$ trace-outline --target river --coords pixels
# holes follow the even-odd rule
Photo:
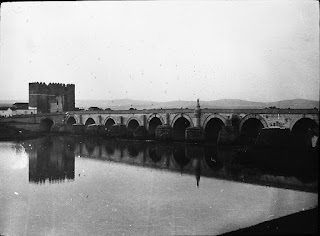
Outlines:
[[[287,168],[279,162],[279,168],[270,168],[270,161],[264,161],[262,165],[247,165],[245,161],[241,161],[241,148],[220,148],[179,143],[170,144],[136,141],[119,141],[77,136],[50,136],[32,140],[12,142],[0,142],[0,235],[209,235],[217,235],[318,206],[317,173],[312,164],[301,165],[301,160]],[[272,153],[267,155],[283,157],[284,153]],[[265,160],[265,152],[256,156]]]

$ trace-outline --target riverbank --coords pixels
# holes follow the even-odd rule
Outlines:
[[[264,222],[257,225],[223,234],[223,236],[240,235],[318,235],[318,216],[319,212],[318,207],[312,209],[300,212],[269,221]]]
[[[18,141],[32,139],[39,138],[44,136],[44,134],[37,132],[32,131],[23,129],[19,129],[15,127],[4,123],[0,123],[0,141]]]

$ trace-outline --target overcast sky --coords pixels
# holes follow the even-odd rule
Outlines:
[[[227,98],[254,101],[273,101],[298,98],[319,100],[319,1],[184,1],[80,2],[34,2],[2,3],[1,8],[1,24],[0,99],[23,100],[28,101],[28,82],[43,82],[74,83],[76,87],[76,99],[132,99],[162,101],[177,100],[214,100]]]

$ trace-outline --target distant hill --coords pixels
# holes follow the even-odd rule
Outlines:
[[[26,103],[29,101],[21,100],[0,100],[0,107],[11,107],[14,103],[21,102]]]
[[[91,106],[95,106],[104,109],[109,108],[115,110],[126,110],[130,108],[142,109],[173,108],[187,108],[192,109],[196,107],[196,101],[185,101],[181,100],[165,102],[144,101],[127,99],[119,99],[115,100],[76,100],[76,107],[88,109]],[[200,101],[201,108],[258,108],[275,107],[280,108],[303,109],[310,109],[315,108],[319,109],[319,102],[317,101],[301,99],[285,100],[280,101],[276,102],[269,102],[265,103],[261,102],[255,102],[236,99],[220,99],[222,100],[208,101]]]
[[[280,108],[289,108],[293,109],[310,108],[315,108],[319,109],[319,101],[315,101],[302,99],[294,99],[290,100],[284,100],[276,102],[271,103],[267,103],[267,106],[274,106]]]
[[[115,110],[126,110],[130,108],[142,109],[173,108],[185,108],[194,109],[196,106],[196,101],[188,101],[180,100],[165,102],[143,101],[139,100],[123,99],[118,99],[114,100],[76,100],[76,107],[82,108],[86,109],[92,106],[99,107],[103,109],[109,108]],[[274,102],[255,102],[236,99],[220,99],[222,100],[208,101],[200,101],[201,108],[255,108],[259,109],[269,107],[285,108],[298,109],[310,109],[315,108],[319,109],[319,101],[300,99],[285,100]],[[28,102],[26,101],[0,100],[0,107],[8,106],[8,107],[17,102]]]

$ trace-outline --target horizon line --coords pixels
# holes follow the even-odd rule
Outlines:
[[[195,102],[198,100],[185,100],[181,99],[165,101],[144,100],[138,99],[123,98],[111,99],[84,99],[80,98],[82,99],[75,99],[75,101],[81,101],[85,100],[90,101],[107,101],[126,100],[136,101],[147,102],[163,103],[172,102],[179,102],[177,101],[186,102]],[[223,99],[209,100],[203,100],[199,99],[200,102],[211,102],[225,100],[234,100],[250,102],[261,103],[270,103],[286,101],[297,100],[304,100],[309,101],[320,102],[320,98],[317,100],[301,98],[297,98],[287,99],[272,101],[255,101],[242,99],[232,98],[221,98]],[[19,102],[27,102],[30,100],[20,99],[0,99],[0,102],[10,101],[11,103],[12,101]]]

